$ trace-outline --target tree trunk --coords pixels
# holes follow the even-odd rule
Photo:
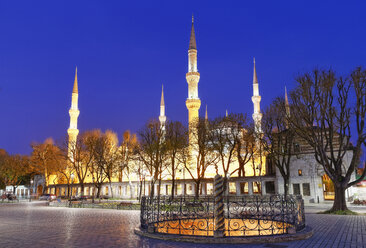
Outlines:
[[[159,178],[158,189],[157,195],[160,197],[161,189],[161,178]]]
[[[171,193],[171,198],[174,199],[175,187],[175,178],[172,178],[172,182]]]
[[[97,198],[100,198],[100,191],[101,185],[98,185],[97,188]]]
[[[95,184],[93,184],[93,188],[92,197],[92,202],[94,205],[95,199]]]
[[[283,178],[284,180],[284,192],[285,198],[288,194],[289,188],[289,180],[287,178]]]
[[[70,196],[70,184],[68,183],[67,197],[69,198]]]
[[[141,179],[140,180],[140,184],[139,197],[139,202],[141,202],[142,192],[142,183],[143,183]]]
[[[80,189],[81,187],[81,190],[80,195],[83,196],[84,196],[84,183],[81,183],[80,187],[81,185]]]
[[[334,184],[335,196],[335,197],[332,209],[331,210],[332,212],[339,211],[344,211],[348,210],[346,203],[345,192],[346,188],[341,186],[337,186],[337,184]]]
[[[196,181],[195,193],[195,197],[198,198],[199,196],[200,182],[201,181]]]
[[[150,184],[151,185],[150,196],[151,200],[154,196],[154,192],[155,194],[154,190],[155,191],[154,183],[152,180]]]
[[[228,182],[227,175],[225,175],[223,179],[223,189],[224,195],[229,195],[229,191]]]

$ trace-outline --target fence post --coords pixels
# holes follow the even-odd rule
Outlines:
[[[224,181],[221,175],[216,175],[214,179],[214,190],[215,194],[214,211],[214,237],[221,238],[219,237],[224,237],[225,233],[225,228],[224,209],[224,204],[223,200],[224,189],[223,185]]]
[[[140,217],[141,228],[145,229],[146,227],[145,209],[146,199],[144,195],[141,200],[141,204]]]

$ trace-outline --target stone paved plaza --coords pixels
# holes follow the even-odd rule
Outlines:
[[[46,207],[45,203],[33,202],[29,203],[11,204],[0,203],[0,247],[97,247],[120,247],[131,248],[135,247],[152,248],[174,248],[178,247],[191,248],[204,248],[213,247],[213,245],[201,245],[186,243],[167,242],[138,237],[133,233],[133,229],[139,225],[139,211],[117,210],[87,209],[77,209]],[[314,236],[307,240],[284,243],[253,245],[214,245],[214,247],[270,247],[274,248],[297,247],[366,247],[366,216],[346,216],[324,215],[314,214],[322,208],[315,205],[306,207],[307,224],[314,228]],[[365,208],[357,208],[359,212],[366,211]],[[321,206],[325,209],[329,206]]]

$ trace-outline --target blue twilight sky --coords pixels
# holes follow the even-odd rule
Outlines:
[[[204,107],[207,103],[209,118],[224,114],[226,109],[230,112],[240,112],[252,114],[252,60],[255,55],[263,109],[273,98],[284,93],[285,84],[290,89],[294,87],[293,79],[299,73],[310,70],[316,66],[334,69],[344,75],[356,66],[365,65],[366,53],[366,3],[362,1],[265,1],[34,1],[0,0],[0,147],[11,153],[29,153],[31,141],[43,142],[48,136],[60,141],[64,138],[69,124],[69,112],[75,67],[78,66],[79,90],[79,131],[97,128],[115,130],[120,136],[126,128],[136,132],[149,118],[158,117],[161,89],[164,83],[167,118],[187,123],[188,116],[185,101],[187,94],[185,75],[187,71],[187,55],[192,13],[194,13],[198,53],[198,69],[201,74],[199,93],[202,103],[200,114],[204,115]]]

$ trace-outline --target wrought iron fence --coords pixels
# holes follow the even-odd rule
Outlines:
[[[173,198],[167,197],[155,197],[153,198],[143,197],[141,203],[141,228],[147,228],[156,232],[165,232],[184,235],[203,235],[210,235],[213,231],[213,223],[214,197],[202,197],[198,198],[192,197],[177,197]]]
[[[107,209],[128,210],[140,210],[140,206],[141,205],[128,202],[96,202],[94,203],[86,201],[64,201],[60,202],[54,201],[56,202],[48,202],[47,204],[50,206],[60,207],[79,208],[92,208]]]
[[[225,222],[224,236],[253,236],[272,235],[289,233],[293,233],[302,229],[305,227],[304,205],[301,196],[267,195],[269,196],[251,195],[245,196],[225,196],[222,200],[224,205],[224,209],[223,213]],[[172,198],[163,196],[151,198],[149,197],[143,197],[141,203],[141,228],[154,233],[160,233],[184,235],[207,236],[214,236],[215,226],[215,215],[214,217],[215,199],[213,196],[201,197],[198,198],[185,196]]]

